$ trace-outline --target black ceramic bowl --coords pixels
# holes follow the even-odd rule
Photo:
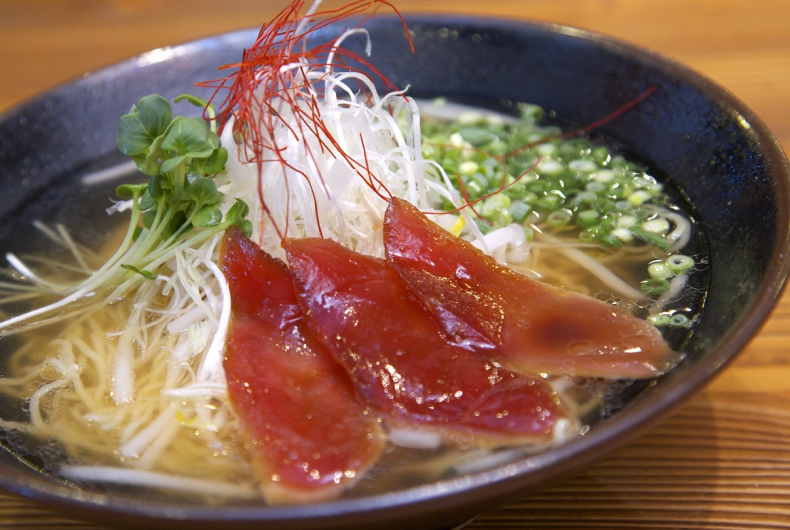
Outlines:
[[[0,453],[0,486],[10,492],[81,517],[130,526],[144,525],[172,528],[246,527],[288,529],[337,528],[450,528],[514,494],[533,491],[605,455],[656,422],[718,372],[752,337],[778,298],[788,272],[788,216],[790,169],[781,149],[761,121],[737,99],[708,80],[663,57],[588,32],[552,25],[445,17],[409,17],[416,53],[410,55],[400,22],[392,17],[369,21],[374,63],[396,86],[410,85],[414,97],[442,96],[496,108],[512,102],[536,102],[567,121],[588,125],[653,86],[656,93],[597,131],[665,175],[686,194],[705,233],[709,253],[708,290],[705,310],[691,338],[682,346],[687,356],[678,368],[630,398],[624,409],[583,437],[552,450],[495,469],[381,495],[297,507],[233,506],[213,507],[145,493],[84,491],[39,473],[10,453]],[[37,98],[5,114],[0,122],[0,176],[4,193],[0,200],[0,238],[3,250],[24,247],[24,225],[42,216],[74,223],[91,217],[84,206],[60,211],[60,204],[72,205],[80,196],[79,177],[122,160],[115,147],[117,121],[140,97],[155,92],[170,98],[192,89],[192,83],[216,77],[216,67],[239,60],[242,48],[253,41],[254,31],[245,31],[155,51],[99,72]],[[333,27],[316,34],[316,41],[332,39],[343,28]]]

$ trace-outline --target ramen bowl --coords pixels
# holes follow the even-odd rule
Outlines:
[[[656,380],[635,386],[623,399],[623,407],[582,436],[550,450],[476,472],[384,493],[300,506],[271,507],[255,502],[215,504],[140,488],[82,487],[38,470],[36,455],[20,450],[7,433],[3,441],[8,450],[0,453],[0,486],[7,491],[69,514],[118,526],[176,528],[369,529],[411,528],[448,529],[509,498],[538,490],[608,454],[666,416],[724,367],[756,332],[778,298],[788,273],[790,167],[775,138],[748,108],[717,85],[671,60],[602,36],[562,26],[440,16],[407,18],[416,52],[411,54],[399,19],[383,17],[367,21],[373,52],[371,62],[397,87],[409,86],[410,94],[419,98],[441,97],[507,112],[517,102],[538,103],[564,124],[592,124],[640,96],[650,96],[594,130],[663,175],[687,197],[706,244],[705,309],[681,347],[686,357],[674,370]],[[5,114],[0,122],[0,174],[5,192],[0,200],[0,238],[4,251],[29,248],[24,227],[41,218],[84,228],[83,237],[106,238],[106,230],[94,221],[105,209],[94,189],[84,189],[85,176],[110,182],[123,157],[116,150],[117,119],[145,94],[158,93],[169,99],[193,89],[192,83],[215,78],[219,65],[236,62],[257,33],[250,30],[156,50],[56,89]],[[346,27],[330,26],[314,34],[316,41],[331,41]],[[350,38],[346,46],[361,53],[365,43]],[[20,410],[3,410],[3,419],[19,419]]]

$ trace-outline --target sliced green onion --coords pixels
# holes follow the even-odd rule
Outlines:
[[[600,218],[600,224],[604,229],[610,230],[614,228],[617,222],[618,218],[615,216],[606,214]]]
[[[640,289],[643,293],[653,295],[663,294],[665,292],[669,289],[669,283],[667,280],[658,278],[651,278],[651,279],[641,282]]]
[[[590,160],[580,159],[569,162],[568,167],[569,169],[583,173],[592,173],[598,169],[598,165],[594,162]]]
[[[614,201],[608,198],[604,197],[599,197],[592,203],[592,207],[603,214],[614,210]]]
[[[628,164],[624,157],[620,155],[615,155],[610,161],[610,167],[625,169]]]
[[[517,182],[502,192],[512,199],[524,199],[528,192],[526,187],[526,183],[522,181]]]
[[[532,122],[538,121],[543,118],[544,113],[543,108],[537,105],[531,104],[525,104],[521,111],[521,119],[529,123],[534,123]]]
[[[582,243],[588,244],[592,243],[596,241],[596,236],[595,232],[589,229],[587,229],[580,232],[579,237],[579,241]]]
[[[456,132],[457,133],[453,133],[450,137],[450,145],[457,148],[463,147],[465,146],[465,142],[461,134]]]
[[[694,260],[690,257],[685,255],[680,254],[676,254],[669,257],[666,261],[666,265],[676,274],[683,272],[692,268],[695,264]]]
[[[480,127],[463,127],[458,130],[464,140],[475,146],[479,146],[493,141],[496,137],[490,130]]]
[[[470,181],[474,181],[478,183],[483,190],[488,190],[490,183],[486,176],[479,172],[474,172],[470,177]]]
[[[623,215],[618,218],[616,223],[617,227],[625,229],[629,228],[637,223],[637,217],[630,215]]]
[[[567,157],[576,158],[589,154],[592,148],[590,141],[584,138],[577,138],[564,141],[560,145],[560,154]]]
[[[511,206],[510,211],[513,221],[519,224],[523,224],[526,220],[532,210],[532,207],[524,202],[520,201],[514,201]]]
[[[537,170],[540,175],[554,176],[558,175],[564,171],[565,167],[560,163],[556,161],[552,160],[545,160],[539,164]]]
[[[662,326],[670,324],[670,317],[665,314],[658,314],[656,315],[650,315],[646,320],[655,326]]]
[[[492,214],[490,219],[496,228],[501,228],[511,224],[512,220],[512,216],[508,209],[504,208],[500,208]]]
[[[557,210],[548,215],[547,220],[547,225],[554,227],[559,227],[566,226],[570,221],[572,216],[570,212],[566,210]]]
[[[652,262],[648,267],[648,271],[649,275],[653,278],[666,279],[673,276],[675,274],[671,268],[667,264],[663,262]]]
[[[652,195],[648,192],[643,190],[639,190],[632,193],[627,197],[628,201],[635,206],[638,206],[651,199]]]
[[[600,146],[593,149],[591,154],[593,159],[600,165],[606,165],[611,159],[611,155],[609,151],[606,147]]]
[[[622,245],[622,241],[616,236],[610,233],[606,233],[605,231],[602,231],[597,234],[596,239],[600,245],[607,247],[611,247],[619,249]]]
[[[615,173],[610,170],[599,170],[591,176],[596,181],[600,183],[607,183],[611,181],[615,178]]]
[[[600,194],[606,190],[606,186],[601,182],[594,180],[587,183],[585,187],[586,191],[595,193],[596,194]]]
[[[510,199],[505,195],[500,193],[487,198],[482,204],[480,210],[480,214],[484,217],[490,220],[499,210],[507,210],[510,205]]]
[[[615,203],[615,208],[619,211],[623,213],[628,213],[632,212],[633,208],[633,206],[629,201],[625,200],[620,200]]]
[[[545,180],[537,180],[529,186],[529,190],[534,193],[539,195],[544,194],[549,191],[550,187],[550,183]]]
[[[577,225],[585,228],[589,228],[598,224],[600,216],[599,212],[595,210],[585,210],[577,213]]]
[[[617,228],[610,233],[624,243],[629,243],[633,240],[633,236],[627,229],[623,228]]]
[[[612,196],[616,199],[621,200],[630,198],[634,191],[632,183],[630,181],[621,178],[610,184],[607,195]],[[633,205],[629,199],[628,203]]]
[[[458,168],[460,174],[464,176],[470,176],[477,172],[478,172],[479,168],[478,164],[473,161],[465,161],[460,164]]]
[[[669,322],[670,326],[675,327],[688,327],[689,321],[688,317],[680,313],[676,313],[671,317]]]
[[[635,236],[641,240],[646,242],[661,249],[661,250],[668,251],[671,245],[666,239],[661,236],[637,226],[633,226],[628,229]]]
[[[485,190],[477,181],[469,179],[471,180],[465,185],[467,193],[471,198],[477,198],[483,195]]]
[[[492,226],[485,222],[478,219],[477,220],[476,218],[475,223],[483,235],[486,235],[492,228]]]
[[[542,198],[538,199],[537,206],[541,207],[547,210],[554,211],[559,207],[560,201],[560,197],[556,195],[549,195]]]
[[[543,143],[545,144],[540,144],[535,147],[536,151],[540,154],[544,156],[556,156],[559,151],[557,145],[550,143]],[[555,164],[557,162],[551,161]],[[545,162],[540,165],[542,166]]]
[[[653,219],[646,221],[642,224],[642,228],[650,232],[657,234],[664,235],[669,231],[670,227],[669,223],[666,219],[659,217],[660,218]]]

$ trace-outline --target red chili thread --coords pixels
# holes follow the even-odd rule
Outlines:
[[[343,48],[335,47],[334,42],[308,47],[307,41],[310,34],[355,15],[366,15],[356,28],[360,27],[383,6],[390,7],[400,19],[412,53],[414,46],[404,19],[391,3],[385,0],[357,0],[335,9],[301,15],[304,5],[304,0],[293,0],[270,22],[263,25],[253,45],[244,51],[242,62],[223,66],[220,70],[234,70],[228,76],[198,85],[215,89],[210,101],[218,108],[216,117],[222,130],[230,119],[234,119],[233,132],[241,148],[239,154],[243,161],[256,164],[258,173],[258,195],[265,215],[270,219],[279,239],[288,233],[288,215],[283,232],[276,224],[263,195],[261,175],[264,163],[278,162],[284,177],[291,171],[309,182],[317,225],[321,232],[315,191],[306,174],[287,162],[284,154],[285,146],[277,145],[276,130],[280,124],[285,124],[290,134],[299,139],[307,155],[316,162],[305,133],[314,135],[322,155],[327,150],[348,163],[380,197],[383,184],[371,174],[367,160],[361,165],[343,150],[321,118],[316,97],[325,94],[319,85],[325,79],[325,75],[315,75],[317,70],[324,68],[360,73],[367,69],[391,91],[397,88],[360,55]],[[287,124],[279,118],[286,109],[295,117],[295,124]],[[372,97],[363,83],[358,83],[363,97],[370,101]],[[318,178],[326,190],[321,173]]]

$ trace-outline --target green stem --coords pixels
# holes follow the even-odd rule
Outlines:
[[[182,160],[172,171],[173,178],[174,190],[173,196],[179,198],[182,196],[184,188],[186,173],[186,166],[185,161]],[[179,153],[179,155],[183,155],[183,153]]]
[[[115,265],[125,254],[129,249],[141,214],[138,203],[139,193],[135,191],[132,198],[133,203],[133,207],[128,229],[124,239],[118,249],[110,259],[106,261],[104,265],[96,271],[88,278],[75,287],[74,290],[86,289],[92,284],[103,277],[108,271],[112,269]]]

